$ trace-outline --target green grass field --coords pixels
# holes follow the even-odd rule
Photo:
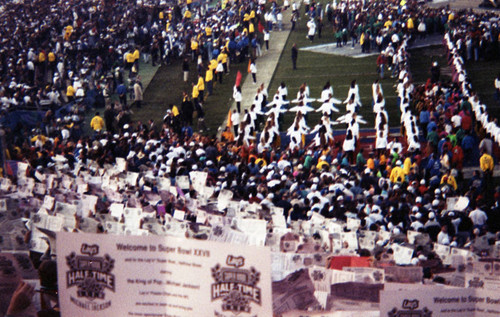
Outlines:
[[[195,62],[190,64],[190,75],[188,83],[184,83],[182,76],[181,61],[179,60],[170,65],[161,66],[147,88],[144,96],[145,100],[143,109],[139,110],[134,109],[135,114],[132,119],[146,121],[152,118],[157,124],[161,124],[166,111],[171,103],[180,106],[182,99],[182,91],[186,90],[191,97],[192,88],[191,83],[197,81],[197,74]],[[230,74],[224,76],[222,84],[216,83],[213,90],[213,95],[206,98],[204,105],[204,109],[206,113],[205,125],[210,129],[209,134],[215,134],[219,125],[224,119],[228,112],[232,96],[232,91],[236,76],[237,71],[246,72],[247,65],[244,63],[240,64],[234,64],[230,66]],[[195,117],[194,123],[197,122]]]
[[[306,38],[307,29],[306,24],[308,20],[302,17],[295,31],[291,33],[280,60],[269,89],[269,94],[273,95],[282,81],[286,83],[289,93],[289,99],[294,99],[300,86],[305,82],[309,85],[311,98],[319,98],[324,85],[329,80],[334,90],[334,97],[342,100],[346,99],[351,80],[356,79],[359,86],[361,101],[363,105],[360,111],[361,115],[369,122],[361,128],[371,128],[374,124],[374,115],[372,111],[372,84],[378,77],[376,70],[376,56],[371,56],[360,58],[356,58],[305,51],[299,51],[297,66],[298,70],[292,71],[291,52],[292,44],[296,43],[298,48],[335,42],[332,29],[328,24],[323,29],[321,38],[315,37],[313,44]],[[387,72],[382,84],[391,126],[399,125],[399,107],[397,103],[394,85],[395,81]],[[320,119],[320,114],[316,113],[309,116],[309,126],[313,127]],[[294,114],[285,114],[284,128],[288,128],[293,120]],[[337,106],[341,112],[345,112],[345,105]],[[320,103],[313,103],[314,108],[319,108]],[[357,43],[355,50],[360,51],[361,47]]]
[[[500,59],[495,61],[486,61],[470,62],[466,63],[466,67],[473,89],[477,92],[482,103],[484,103],[487,107],[489,114],[496,118],[500,118],[500,103],[494,100],[494,81],[500,72]]]
[[[305,82],[309,85],[312,98],[318,98],[325,83],[329,80],[333,87],[335,97],[342,100],[346,98],[350,83],[353,79],[357,80],[363,105],[360,111],[368,123],[360,128],[374,128],[374,115],[372,111],[372,98],[371,85],[378,76],[376,69],[376,56],[356,58],[303,51],[299,51],[298,70],[292,71],[291,48],[294,42],[299,48],[335,42],[331,26],[326,22],[323,28],[321,39],[316,36],[312,44],[306,37],[307,29],[306,25],[307,21],[301,9],[302,16],[295,30],[290,35],[280,58],[278,65],[268,89],[271,99],[282,80],[287,84],[290,99],[294,98],[301,84]],[[134,120],[148,121],[152,117],[159,125],[169,104],[180,105],[182,90],[187,90],[191,96],[191,84],[182,82],[181,61],[177,61],[170,65],[160,67],[146,89],[144,107],[140,110],[134,109]],[[214,95],[208,98],[205,103],[206,118],[205,122],[209,129],[208,134],[216,134],[218,127],[225,119],[232,101],[232,89],[238,69],[245,75],[247,64],[232,64],[230,75],[224,76],[223,84],[214,86]],[[493,81],[500,68],[500,62],[481,62],[466,64],[474,87],[491,113],[498,117],[500,110],[493,99]],[[424,83],[430,75],[430,67],[433,61],[438,61],[443,68],[443,77],[447,77],[445,49],[439,45],[427,48],[411,50],[410,67],[415,84]],[[400,125],[400,112],[394,85],[397,81],[390,77],[388,70],[382,83],[390,126],[395,127]],[[321,117],[317,112],[309,116],[309,126],[313,127]],[[284,130],[293,122],[293,113],[285,114]],[[196,64],[191,63],[190,81],[196,80]],[[345,105],[339,105],[341,112],[345,111]],[[314,108],[319,108],[320,103],[313,103]],[[354,49],[360,51],[359,43]],[[142,68],[147,69],[148,65]]]

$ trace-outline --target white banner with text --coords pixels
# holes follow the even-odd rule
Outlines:
[[[62,316],[98,317],[103,316],[151,316],[160,317],[207,316],[226,317],[235,316],[272,316],[271,274],[270,250],[264,247],[254,247],[168,237],[152,236],[124,236],[62,232],[57,234],[57,254],[59,295]]]

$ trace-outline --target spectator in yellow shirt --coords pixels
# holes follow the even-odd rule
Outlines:
[[[191,55],[193,62],[195,59],[198,55],[198,49],[199,45],[195,38],[194,37],[191,41],[191,51],[192,57]]]
[[[199,74],[198,77],[197,87],[199,92],[199,101],[202,102],[204,101],[204,97],[205,83],[203,78],[201,74]]]
[[[451,176],[451,171],[448,171],[447,173],[442,176],[440,183],[441,185],[446,184],[450,186],[454,191],[456,191],[458,187],[455,177],[452,174]]]
[[[316,166],[316,169],[319,170],[323,170],[323,168],[327,168],[327,169],[329,168],[329,164],[326,160],[326,158],[322,157],[320,157]]]
[[[176,105],[172,105],[172,113],[174,117],[178,117],[176,116],[180,115],[180,113],[178,107]]]
[[[73,31],[73,27],[70,25],[69,25],[65,27],[65,31],[64,38],[65,41],[69,41],[70,38]]]
[[[38,59],[39,63],[44,63],[46,61],[46,57],[44,51],[40,51]]]
[[[195,106],[196,107],[198,103],[198,99],[200,94],[199,93],[198,86],[196,84],[192,83],[193,88],[192,89],[192,96],[193,102]]]
[[[368,167],[371,171],[375,171],[375,162],[373,158],[373,153],[372,155],[370,152],[369,157],[366,163],[367,169]]]
[[[480,167],[483,172],[483,176],[484,188],[485,195],[488,199],[492,199],[489,197],[493,196],[493,192],[494,184],[493,179],[494,161],[491,155],[488,154],[486,149],[482,149],[481,151],[482,155],[480,158]]]
[[[205,74],[205,81],[208,92],[208,95],[206,96],[211,96],[213,92],[213,71],[211,67],[208,67]]]
[[[404,173],[405,175],[409,175],[410,174],[410,170],[412,165],[411,158],[408,156],[407,156],[404,161],[403,166]]]
[[[412,18],[410,17],[407,21],[407,29],[412,32],[414,29],[414,23]]]
[[[125,56],[126,62],[126,67],[129,71],[129,77],[131,76],[132,68],[134,64],[135,60],[134,55],[133,53],[129,51]]]
[[[390,174],[390,181],[393,183],[402,183],[405,179],[405,177],[403,169],[401,167],[402,163],[399,159],[396,163],[396,165],[392,170]]]
[[[221,140],[224,141],[229,142],[229,143],[234,141],[234,135],[229,127],[226,126],[224,132],[222,132],[221,136]]]
[[[47,139],[43,134],[40,133],[32,137],[30,141],[34,144],[35,147],[42,148],[45,143]]]
[[[225,48],[220,54],[221,60],[222,63],[224,68],[224,72],[225,74],[229,73],[228,64],[227,62],[228,56]]]
[[[56,58],[55,54],[53,52],[49,52],[48,57],[48,61],[51,62],[55,62]]]
[[[95,115],[92,119],[90,123],[90,127],[95,131],[98,132],[102,130],[104,126],[104,121],[102,117],[100,117],[100,113],[98,112],[97,111]]]
[[[494,161],[492,157],[484,150],[482,150],[482,155],[480,158],[480,167],[482,171],[486,174],[490,174],[493,172],[494,166]]]
[[[76,91],[74,87],[70,84],[67,86],[66,95],[68,99],[68,101],[72,101],[74,98]]]
[[[133,53],[134,63],[135,68],[136,66],[136,72],[140,71],[139,70],[139,68],[140,52],[138,48],[136,48]]]
[[[56,70],[56,55],[51,51],[50,53],[49,51],[47,58],[48,58],[49,68],[52,73],[54,73]]]

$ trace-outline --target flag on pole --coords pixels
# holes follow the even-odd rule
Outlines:
[[[226,126],[229,128],[233,127],[232,126],[232,119],[231,121],[232,111],[230,110],[229,109],[227,122]]]
[[[237,86],[235,87],[240,86],[241,82],[242,76],[241,72],[238,70],[236,77],[235,86]]]

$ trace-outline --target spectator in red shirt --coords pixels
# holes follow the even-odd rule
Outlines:
[[[461,122],[461,126],[464,131],[470,131],[472,127],[472,119],[468,111],[463,111],[459,114],[462,118]]]

